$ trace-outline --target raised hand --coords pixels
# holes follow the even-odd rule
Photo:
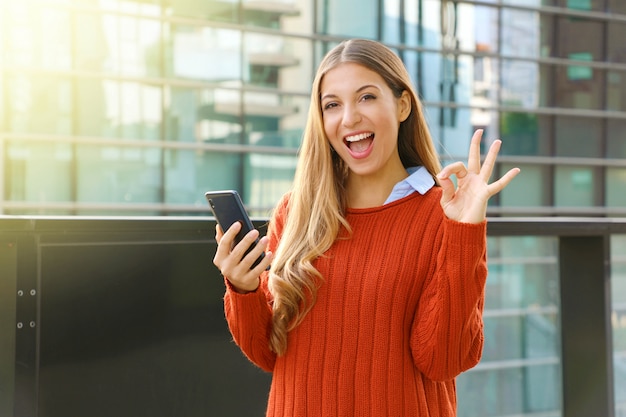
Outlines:
[[[490,184],[489,182],[501,144],[500,140],[494,141],[490,148],[481,167],[480,146],[483,130],[479,129],[474,134],[471,141],[467,167],[461,162],[456,162],[444,167],[437,176],[443,192],[441,200],[441,205],[446,216],[453,220],[466,223],[481,223],[486,217],[488,199],[505,188],[514,177],[520,172],[520,168],[513,168],[499,179]],[[457,189],[451,179],[452,174],[457,177]]]

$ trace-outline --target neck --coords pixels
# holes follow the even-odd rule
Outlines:
[[[352,208],[365,208],[381,206],[389,196],[394,186],[400,181],[404,179],[408,176],[407,172],[402,166],[401,169],[395,171],[389,175],[382,176],[378,175],[362,176],[350,173],[348,180],[347,187],[348,206]]]

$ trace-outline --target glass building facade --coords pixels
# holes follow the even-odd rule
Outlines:
[[[626,216],[626,2],[622,0],[221,0],[0,0],[0,215],[208,215],[204,191],[231,188],[239,190],[251,214],[264,217],[291,184],[315,69],[324,53],[344,38],[359,37],[380,40],[396,50],[406,65],[425,106],[429,124],[444,163],[465,159],[473,130],[484,128],[486,143],[500,137],[504,142],[495,175],[519,165],[523,173],[489,204],[489,216]],[[530,236],[489,239],[490,268],[485,315],[486,343],[482,363],[459,378],[459,416],[560,416],[558,248],[554,239]],[[612,240],[613,331],[616,416],[626,416],[626,238]]]

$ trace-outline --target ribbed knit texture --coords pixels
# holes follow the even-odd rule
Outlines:
[[[252,293],[238,295],[228,284],[225,299],[225,312],[234,339],[248,358],[263,369],[274,372],[266,415],[273,417],[353,417],[357,416],[444,417],[456,415],[455,376],[477,364],[482,353],[483,339],[482,313],[486,275],[486,222],[477,225],[458,223],[445,218],[439,203],[441,190],[436,186],[425,195],[416,193],[382,207],[348,210],[347,219],[354,230],[350,239],[338,239],[325,255],[317,260],[316,266],[325,279],[319,290],[316,304],[298,327],[289,333],[287,353],[277,358],[268,348],[268,337],[271,320],[271,302],[265,274],[260,289]],[[279,207],[270,229],[270,248],[275,249],[286,213],[284,201]]]

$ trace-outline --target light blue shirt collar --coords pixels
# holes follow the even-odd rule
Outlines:
[[[391,193],[384,204],[387,204],[405,197],[416,191],[423,195],[435,185],[435,181],[425,167],[411,167],[407,169],[409,176],[395,185]]]

